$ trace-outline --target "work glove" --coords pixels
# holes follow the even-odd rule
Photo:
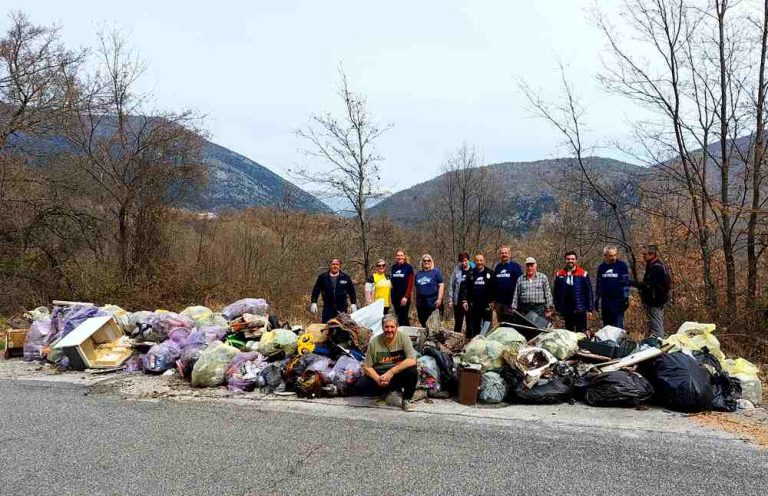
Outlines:
[[[350,304],[350,313],[354,313],[358,309],[356,304],[352,304],[351,306]]]
[[[312,303],[310,306],[310,312],[313,314],[317,314],[318,312],[318,306],[316,303]]]

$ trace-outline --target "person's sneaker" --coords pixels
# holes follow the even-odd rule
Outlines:
[[[329,397],[333,397],[337,396],[338,393],[336,385],[332,384],[328,384],[330,385],[323,386],[321,389],[323,396]]]
[[[402,402],[402,407],[403,411],[407,412],[411,412],[414,411],[414,406],[412,401],[410,400],[403,399]]]
[[[388,393],[385,399],[386,406],[394,407],[401,406],[402,402],[402,396],[399,392],[393,391]]]

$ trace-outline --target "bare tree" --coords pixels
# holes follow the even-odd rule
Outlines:
[[[587,210],[582,212],[582,216],[574,221],[580,228],[580,238],[594,242],[598,237],[619,244],[630,257],[630,267],[635,278],[637,278],[637,260],[631,237],[630,213],[636,206],[634,202],[629,202],[620,187],[605,180],[603,172],[593,170],[585,154],[586,147],[583,141],[584,115],[585,111],[575,94],[573,88],[566,77],[565,68],[559,64],[562,99],[559,103],[547,102],[522,80],[519,85],[536,115],[553,125],[563,137],[577,167],[577,174],[567,174],[554,186],[569,193],[571,197],[578,196],[579,203],[587,206]],[[598,233],[588,228],[589,224],[586,214],[591,208],[592,199],[608,208],[611,221]]]
[[[294,175],[311,184],[326,187],[331,193],[340,195],[347,201],[355,216],[358,234],[360,259],[355,261],[362,267],[367,278],[369,272],[371,255],[376,249],[375,244],[370,237],[370,221],[367,211],[372,202],[385,196],[379,187],[379,163],[384,159],[376,150],[376,142],[392,125],[381,125],[376,122],[368,110],[365,96],[350,89],[346,75],[341,67],[339,71],[340,85],[338,94],[343,103],[343,114],[339,116],[329,113],[311,115],[307,129],[299,129],[294,132],[310,145],[304,150],[307,155],[321,159],[329,166],[320,172],[304,168],[292,171]]]
[[[460,252],[467,251],[474,253],[481,251],[489,243],[497,244],[499,239],[492,241],[494,233],[499,234],[502,226],[502,193],[500,184],[488,168],[481,166],[481,159],[476,147],[465,142],[448,156],[442,168],[443,173],[437,180],[435,190],[421,200],[421,205],[426,217],[425,221],[435,243],[440,246],[440,252],[445,258],[452,259]]]
[[[34,26],[22,12],[10,14],[11,27],[0,41],[0,151],[4,148],[9,137],[15,133],[22,132],[34,135],[55,126],[65,113],[70,112],[77,104],[76,78],[86,54],[84,50],[72,51],[65,48],[59,39],[59,27]]]
[[[136,276],[151,270],[150,264],[160,259],[164,245],[162,224],[171,209],[182,204],[206,179],[201,163],[201,134],[194,128],[191,113],[152,112],[149,116],[144,111],[143,96],[135,93],[135,84],[143,71],[143,64],[118,32],[100,34],[100,44],[96,52],[100,58],[100,69],[85,88],[82,111],[71,115],[64,133],[73,151],[69,163],[91,185],[90,196],[107,214],[105,220],[113,226],[119,269],[123,281],[132,282]]]

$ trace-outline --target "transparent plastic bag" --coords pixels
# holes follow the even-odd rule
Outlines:
[[[247,298],[238,300],[226,306],[221,313],[227,320],[231,321],[241,316],[245,313],[257,314],[262,316],[267,314],[268,308],[267,302],[262,298]]]
[[[576,354],[578,350],[578,341],[587,337],[581,333],[576,333],[563,329],[554,329],[554,330],[542,333],[538,335],[534,343],[535,345],[548,351],[559,360],[565,360]]]
[[[762,384],[758,376],[759,369],[752,363],[742,358],[735,359],[726,359],[722,361],[722,365],[723,371],[738,379],[741,384],[741,398],[748,400],[758,407],[762,402]]]
[[[481,382],[479,396],[479,400],[484,403],[493,404],[497,404],[502,402],[506,396],[507,388],[506,382],[497,372],[487,372],[481,375]]]
[[[500,368],[502,364],[501,354],[507,349],[504,345],[497,341],[488,339],[481,336],[477,336],[470,341],[467,345],[465,353],[462,355],[461,360],[464,364],[475,365],[479,365],[484,372]]]
[[[179,314],[190,318],[194,321],[194,325],[197,327],[205,325],[212,325],[213,312],[210,308],[203,306],[189,306],[180,312]]]
[[[229,365],[225,373],[228,389],[234,391],[248,392],[252,391],[259,386],[261,372],[268,364],[265,357],[257,352],[248,352],[238,354]]]
[[[701,350],[705,347],[709,349],[709,353],[721,361],[725,360],[725,356],[721,350],[719,340],[713,335],[716,328],[716,324],[710,324],[694,322],[684,322],[680,327],[677,332],[663,341],[664,344],[670,344],[674,345],[673,351],[682,351],[688,354],[692,354],[692,352]]]
[[[45,359],[43,352],[43,348],[47,346],[49,338],[53,332],[52,324],[50,319],[44,319],[33,322],[26,335],[23,347],[23,361],[41,361]]]
[[[130,313],[122,308],[116,305],[111,304],[107,304],[99,308],[100,311],[106,313],[111,314],[115,319],[118,325],[123,332],[123,333],[128,334],[130,333]]]
[[[511,327],[503,327],[499,326],[486,335],[487,340],[495,341],[503,345],[507,350],[516,350],[527,344],[525,337],[520,334],[517,330]]]
[[[142,367],[145,372],[155,374],[159,374],[174,368],[176,361],[180,356],[181,352],[181,348],[178,343],[172,340],[167,340],[162,343],[153,345],[147,353],[142,357]]]
[[[290,356],[296,353],[298,345],[297,336],[291,330],[283,329],[274,329],[276,330],[264,332],[259,342],[259,352],[266,356],[270,356],[283,350],[286,356]]]
[[[213,341],[200,353],[200,357],[194,365],[191,376],[192,380],[192,385],[196,387],[214,387],[224,383],[226,371],[233,358],[240,352],[235,348],[218,341]]]
[[[422,356],[418,358],[417,363],[418,379],[417,388],[429,390],[435,392],[440,391],[440,370],[438,365],[436,359],[431,356]]]
[[[356,384],[363,375],[361,363],[355,359],[345,355],[339,358],[334,367],[331,373],[331,381],[336,387],[339,395],[344,395],[351,394]]]

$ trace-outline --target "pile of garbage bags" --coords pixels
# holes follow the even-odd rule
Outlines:
[[[445,398],[457,394],[459,371],[463,366],[481,371],[478,401],[488,404],[548,404],[580,402],[599,407],[635,407],[652,402],[679,412],[697,412],[709,410],[733,411],[762,403],[762,385],[755,365],[741,358],[727,358],[720,347],[713,324],[686,322],[663,342],[632,343],[623,329],[607,326],[589,340],[586,335],[561,329],[547,329],[529,341],[514,326],[504,325],[467,342],[464,336],[433,324],[430,328],[414,334],[417,352],[418,387],[431,397]],[[361,362],[374,331],[359,322],[371,325],[370,311],[349,315],[343,313],[326,324],[314,324],[304,329],[280,324],[263,298],[247,298],[231,303],[218,312],[204,306],[190,306],[178,312],[164,310],[129,312],[115,305],[65,304],[36,308],[23,316],[30,322],[23,349],[24,361],[47,360],[63,370],[69,366],[67,358],[54,345],[91,317],[112,316],[137,353],[122,366],[127,373],[176,374],[196,387],[226,387],[233,392],[291,391],[302,397],[352,395],[363,374]],[[622,351],[597,363],[588,360],[595,350]],[[626,366],[621,363],[656,346],[661,348]]]

